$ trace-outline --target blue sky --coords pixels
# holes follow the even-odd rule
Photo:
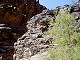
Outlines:
[[[53,9],[58,6],[62,6],[66,4],[72,4],[72,1],[79,1],[77,0],[40,0],[40,4],[44,5],[45,6],[49,9]]]

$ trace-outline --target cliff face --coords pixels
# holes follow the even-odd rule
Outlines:
[[[16,42],[19,37],[27,31],[26,25],[28,20],[33,16],[40,13],[40,12],[45,9],[47,8],[39,4],[39,1],[33,0],[0,0],[0,55],[2,56],[2,60],[13,60],[14,48],[14,42]]]
[[[28,22],[26,26],[28,27],[28,31],[20,38],[17,40],[18,41],[14,43],[15,51],[15,55],[14,53],[15,59],[16,60],[30,60],[28,59],[35,55],[39,53],[42,53],[47,50],[45,49],[47,48],[52,45],[49,45],[53,43],[52,42],[51,38],[46,37],[46,34],[45,36],[43,32],[47,30],[49,23],[48,23],[51,18],[52,18],[52,14],[54,17],[54,14],[52,10],[43,10],[42,13],[36,15],[31,18]],[[38,60],[38,59],[34,58],[36,59],[31,59],[34,60]],[[39,60],[42,60],[40,58]],[[39,58],[39,56],[37,57]]]
[[[26,24],[26,23],[28,20],[29,19],[33,16],[39,13],[43,10],[47,8],[39,4],[39,1],[33,0],[2,0],[1,4],[0,5],[0,14],[1,20],[0,18],[0,23],[4,23],[16,25],[22,25]],[[4,2],[4,3],[3,4],[3,2]],[[6,22],[5,23],[5,21],[6,21]]]

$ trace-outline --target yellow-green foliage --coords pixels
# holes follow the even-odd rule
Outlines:
[[[74,17],[70,14],[68,13],[70,12],[63,12],[65,13],[61,13],[57,15],[55,21],[57,22],[53,24],[55,25],[50,29],[48,30],[48,34],[53,35],[55,36],[54,40],[54,44],[58,44],[58,46],[53,47],[55,48],[50,48],[48,49],[49,53],[50,54],[46,56],[45,60],[80,60],[80,33],[76,32],[76,31],[79,26],[80,25],[74,26],[71,25],[74,20]]]

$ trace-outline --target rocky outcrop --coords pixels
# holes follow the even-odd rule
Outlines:
[[[46,10],[43,10],[45,11],[41,11],[43,12],[39,14],[34,16],[30,19],[30,22],[29,20],[27,24],[28,30],[22,37],[18,39],[16,43],[14,44],[15,46],[15,52],[16,60],[18,60],[29,59],[30,57],[35,55],[36,54],[41,53],[39,52],[43,52],[47,49],[45,48],[48,48],[52,42],[51,39],[45,37],[44,33],[42,32],[46,30],[47,30],[48,26],[48,23],[49,21],[52,17],[52,15],[50,15],[50,11]]]
[[[80,24],[80,1],[79,1],[75,3],[71,6],[71,11],[70,9],[71,14],[75,17],[75,20],[72,24],[72,26],[75,26],[73,27],[77,26],[78,28],[75,30],[80,33],[80,25],[79,27]]]
[[[14,24],[13,25],[24,25],[24,27],[27,21],[33,16],[39,13],[43,10],[47,8],[39,4],[39,1],[36,1],[36,0],[25,0],[25,1],[24,0],[6,0],[6,1],[5,0],[3,0],[3,2],[1,2],[1,4],[0,4],[0,16],[1,18],[0,18],[0,23]],[[3,3],[3,2],[6,2],[6,3]],[[10,2],[12,2],[10,3]],[[6,1],[7,1],[7,2]]]
[[[26,1],[22,0],[0,0],[0,55],[2,58],[2,60],[13,60],[14,50],[14,44],[17,40],[22,35],[28,30],[26,27],[27,21],[33,16],[41,12],[42,10],[47,9],[45,7],[39,4],[39,1],[33,0],[24,0]]]
[[[77,2],[71,6],[71,10],[69,11],[73,14],[71,15],[74,15],[76,20],[78,20],[80,17],[79,18],[80,12],[80,1],[78,2]]]

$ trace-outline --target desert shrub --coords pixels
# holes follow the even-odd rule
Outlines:
[[[59,13],[56,17],[55,21],[56,21],[53,26],[53,27],[49,29],[47,33],[56,37],[52,39],[54,39],[54,40],[53,44],[57,44],[57,46],[52,47],[54,48],[49,48],[48,50],[48,54],[45,58],[44,60],[80,60],[80,33],[76,31],[78,30],[76,29],[78,29],[80,25],[78,24],[75,26],[74,26],[71,24],[75,21],[74,16],[73,16],[68,12],[70,11],[64,11],[63,13]],[[51,21],[50,23],[52,24]]]

